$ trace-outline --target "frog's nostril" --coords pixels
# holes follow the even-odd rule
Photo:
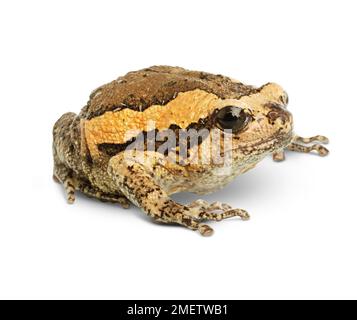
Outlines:
[[[291,121],[291,114],[285,109],[280,106],[280,105],[271,104],[266,106],[270,109],[268,113],[267,112],[267,117],[270,123],[273,124],[274,124],[277,119],[280,119],[283,124],[284,124],[289,121]]]

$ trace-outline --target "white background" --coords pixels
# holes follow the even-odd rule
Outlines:
[[[0,3],[1,165],[0,243],[0,298],[110,298],[137,298],[228,299],[357,298],[356,128],[357,118],[356,91],[356,32],[357,26],[355,1],[134,1],[14,1]],[[66,205],[63,189],[52,181],[51,129],[54,123],[65,111],[78,112],[85,104],[92,89],[130,71],[150,66],[155,64],[167,64],[228,75],[249,84],[260,85],[269,81],[280,83],[290,95],[290,109],[294,114],[296,132],[305,136],[324,134],[330,138],[331,155],[324,159],[314,155],[288,154],[286,163],[275,163],[268,159],[221,191],[205,197],[209,201],[220,201],[249,210],[252,220],[244,223],[237,219],[212,224],[216,234],[208,239],[181,227],[152,224],[136,207],[126,210],[78,195],[73,206]],[[198,198],[194,195],[182,194],[174,198],[185,203]]]

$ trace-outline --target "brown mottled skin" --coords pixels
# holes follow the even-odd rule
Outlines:
[[[75,200],[74,193],[77,189],[89,196],[102,200],[120,203],[124,207],[129,207],[129,201],[140,207],[147,215],[160,222],[179,224],[198,231],[203,235],[210,235],[214,230],[203,222],[209,220],[219,221],[226,218],[237,216],[247,220],[249,216],[245,210],[232,208],[228,205],[217,202],[210,205],[201,199],[189,205],[182,205],[171,200],[169,195],[177,192],[188,191],[200,194],[211,192],[226,185],[236,176],[252,168],[269,153],[276,161],[284,160],[284,149],[301,152],[317,151],[321,155],[326,155],[329,151],[319,143],[327,143],[327,138],[320,136],[309,138],[302,138],[293,134],[292,116],[286,109],[288,98],[284,90],[276,84],[268,83],[261,87],[248,86],[224,76],[166,66],[155,66],[149,68],[129,73],[93,91],[87,104],[78,115],[74,113],[66,113],[54,124],[53,135],[54,179],[64,184],[69,204]],[[201,141],[188,145],[189,155],[201,160],[206,157],[205,143],[214,137],[214,131],[221,128],[218,123],[217,114],[222,110],[232,106],[237,107],[246,115],[244,126],[238,131],[231,133],[220,131],[221,138],[229,136],[232,140],[231,152],[232,158],[229,168],[224,163],[216,164],[210,158],[205,162],[194,163],[177,156],[184,146],[177,144],[167,153],[159,151],[160,143],[155,142],[156,147],[154,151],[146,150],[151,132],[166,134],[170,128],[177,136],[180,129],[207,129],[207,134],[201,137]],[[126,148],[139,139],[140,132],[146,139],[146,148],[139,152],[147,161],[141,161],[131,155]],[[211,153],[220,152],[223,145],[222,139],[218,143],[209,145]],[[304,145],[315,141],[320,142],[309,146]],[[173,157],[180,160],[176,162],[170,161]]]

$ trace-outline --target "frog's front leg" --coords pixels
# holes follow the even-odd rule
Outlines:
[[[297,135],[295,135],[290,144],[286,148],[287,150],[296,152],[309,153],[315,151],[321,156],[325,156],[329,154],[329,150],[321,144],[328,144],[329,141],[327,137],[319,135],[307,138],[302,137]],[[273,153],[273,159],[276,161],[281,161],[285,160],[285,150],[281,150]]]
[[[202,235],[209,236],[214,230],[207,225],[201,223],[199,218],[194,217],[188,207],[177,203],[170,199],[166,192],[156,183],[152,171],[134,158],[127,156],[124,152],[112,158],[109,163],[108,171],[120,190],[128,198],[136,205],[142,209],[147,215],[157,221],[165,223],[177,223],[193,230],[198,230]]]
[[[179,204],[172,200],[161,186],[156,182],[152,168],[152,165],[145,165],[134,158],[128,157],[125,152],[112,158],[109,163],[108,171],[120,190],[128,198],[136,205],[142,209],[146,214],[158,222],[179,224],[193,230],[198,230],[203,236],[208,236],[213,233],[213,229],[202,222],[206,220],[214,220],[219,221],[223,219],[235,216],[239,216],[246,220],[249,216],[244,210],[223,207],[216,204],[211,206],[202,202],[196,202],[187,206]],[[217,213],[213,209],[222,211]]]

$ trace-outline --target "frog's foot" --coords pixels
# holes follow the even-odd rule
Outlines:
[[[291,143],[286,147],[287,150],[296,152],[309,153],[315,151],[321,156],[325,156],[329,154],[329,150],[321,144],[328,144],[329,142],[328,138],[324,136],[319,135],[307,138],[304,138],[296,135],[293,139]],[[285,154],[284,150],[273,153],[273,161],[283,161],[285,158]],[[314,143],[310,145],[310,143]]]
[[[61,182],[58,177],[54,174],[53,175],[53,181],[57,183],[61,183]]]
[[[248,212],[242,209],[233,209],[230,205],[219,202],[209,203],[200,199],[193,202],[188,206],[194,214],[194,216],[202,220],[206,220],[221,221],[221,220],[233,217],[239,217],[243,220],[249,220],[250,216],[249,216]]]
[[[98,194],[98,192],[95,197],[104,202],[118,203],[122,208],[127,209],[129,208],[131,203],[130,202],[125,196],[113,196],[102,193]]]
[[[122,208],[127,209],[130,207],[131,203],[125,196],[118,196],[120,197],[116,198],[116,202],[120,204]]]
[[[75,188],[73,179],[71,177],[67,177],[65,181],[64,182],[64,186],[67,197],[67,201],[69,204],[73,204],[75,200]]]
[[[65,191],[67,199],[68,204],[73,204],[75,200],[76,179],[75,178],[73,172],[62,164],[55,162],[53,174],[53,179],[55,182],[63,184]]]
[[[53,178],[53,180],[58,183],[62,183],[64,187],[66,195],[67,201],[69,204],[73,204],[75,200],[75,181],[69,176],[65,177],[62,182],[54,173]]]
[[[67,199],[67,201],[69,204],[73,204],[75,200],[75,183],[73,179],[69,176],[66,176],[62,182],[59,177],[57,177],[54,173],[53,178],[53,180],[58,183],[62,183],[64,187]]]

